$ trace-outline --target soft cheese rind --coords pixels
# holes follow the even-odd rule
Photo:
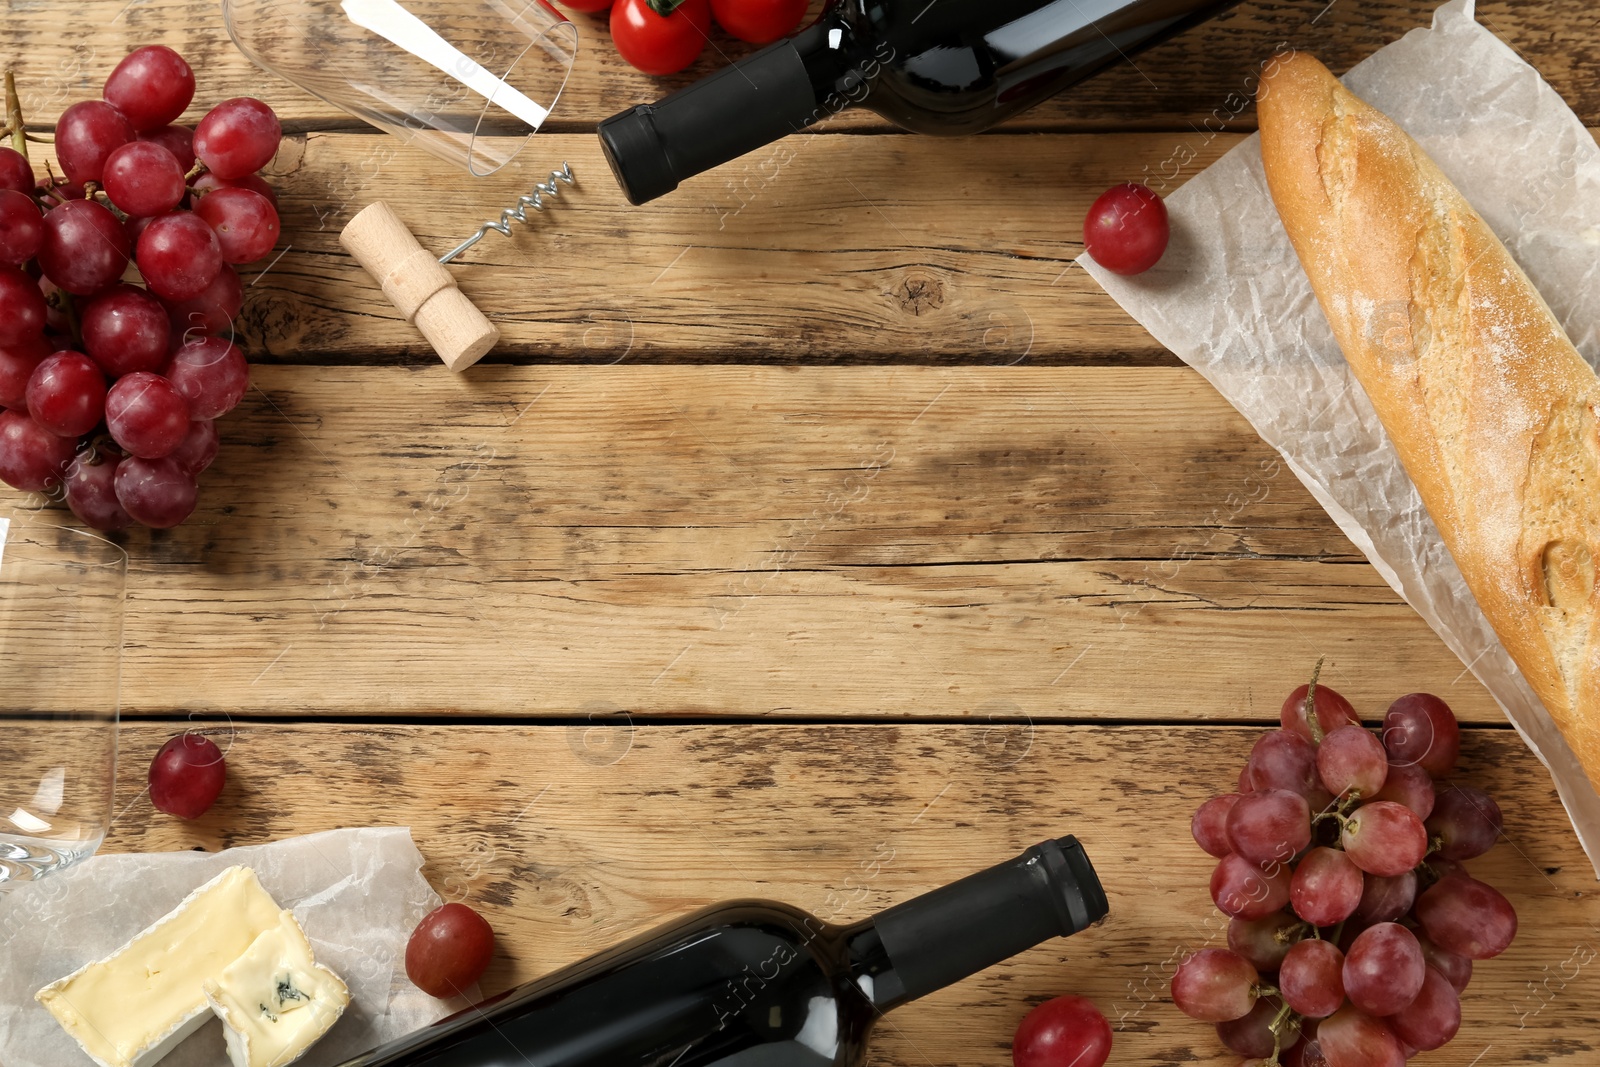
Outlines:
[[[99,1067],[151,1067],[204,1023],[211,1012],[201,984],[240,956],[263,931],[279,924],[281,909],[249,868],[235,865],[190,893],[174,910],[144,930],[110,956],[91,963],[40,990],[36,996]]]
[[[312,948],[290,910],[282,911],[278,925],[261,933],[246,951],[215,978],[204,983],[204,991],[211,1008],[224,1023],[227,1047],[233,1067],[284,1067],[298,1059],[336,1023],[351,1000],[345,983],[330,969],[314,961]]]

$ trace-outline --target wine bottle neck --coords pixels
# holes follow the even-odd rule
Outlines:
[[[1041,843],[1016,858],[898,905],[844,931],[853,980],[878,1010],[885,1011],[953,983],[1056,936],[1069,936],[1100,920],[1107,912],[1107,900],[1092,866],[1078,841],[1068,837]]]
[[[631,203],[642,204],[673,190],[682,181],[796,132],[863,99],[882,66],[842,23],[826,14],[816,23],[792,39],[783,40],[670,95],[655,104],[642,104],[603,121],[597,129],[609,164]]]

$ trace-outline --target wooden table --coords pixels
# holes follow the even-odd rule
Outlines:
[[[737,895],[769,896],[850,920],[1069,831],[1087,842],[1114,903],[1104,927],[1039,949],[899,1012],[879,1032],[872,1063],[897,1067],[1008,1065],[1011,1030],[1032,1004],[1067,991],[1093,996],[1118,1029],[1115,1063],[1230,1063],[1209,1028],[1179,1015],[1165,993],[1175,960],[1222,935],[1204,886],[1212,863],[1188,838],[1189,813],[1229,785],[1258,732],[1314,664],[1370,718],[1408,690],[1443,694],[1467,723],[1463,773],[1502,799],[1508,839],[1473,867],[1514,899],[1524,925],[1511,951],[1477,968],[1458,1041],[1423,1063],[1593,1063],[1600,1053],[1600,900],[1547,777],[1459,661],[1391,591],[1237,414],[1135,324],[1073,263],[1086,206],[1107,185],[1133,177],[1170,191],[1239,140],[1254,120],[1231,96],[1280,41],[1312,50],[1338,71],[1428,18],[1422,0],[1248,1],[1231,13],[984,137],[946,142],[900,135],[864,113],[790,140],[783,167],[758,153],[641,210],[626,206],[601,160],[592,125],[664,87],[619,62],[600,23],[585,23],[583,54],[552,124],[507,172],[475,182],[248,65],[205,0],[117,0],[90,9],[8,0],[0,49],[39,124],[89,95],[128,48],[165,41],[196,63],[202,104],[250,93],[278,109],[289,135],[271,173],[282,197],[286,253],[246,275],[245,345],[258,366],[191,522],[169,533],[132,533],[119,814],[109,849],[215,849],[352,824],[409,824],[440,892],[483,910],[501,937],[485,991],[502,990],[697,905]],[[372,198],[387,198],[427,244],[441,249],[565,158],[580,185],[513,241],[490,235],[457,274],[506,335],[490,362],[459,378],[444,371],[335,241],[342,222]],[[1533,62],[1591,126],[1600,125],[1600,22],[1587,0],[1490,1],[1479,17]],[[164,738],[196,721],[227,747],[231,782],[216,810],[191,825],[155,813],[141,793],[145,763]]]

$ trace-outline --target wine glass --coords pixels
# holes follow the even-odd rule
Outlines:
[[[224,20],[234,42],[254,63],[357,117],[482,176],[508,164],[546,120],[565,83],[577,51],[578,29],[544,0],[294,0],[222,0]]]
[[[120,547],[96,535],[60,524],[52,513],[18,509],[0,518],[0,893],[85,859],[96,851],[111,826],[127,555]]]

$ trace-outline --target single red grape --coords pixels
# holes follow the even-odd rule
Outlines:
[[[1313,696],[1318,730],[1313,731],[1307,719],[1306,699],[1310,684],[1303,684],[1292,691],[1285,700],[1280,712],[1280,720],[1283,727],[1313,742],[1341,726],[1349,724],[1360,725],[1360,720],[1349,701],[1330,687],[1319,683]]]
[[[281,128],[275,113],[264,103],[251,97],[226,100],[212,108],[196,127],[194,141],[195,152],[217,176],[224,179],[236,179],[263,168],[275,156],[281,136]]]
[[[1255,967],[1242,957],[1230,950],[1210,948],[1197,951],[1184,959],[1171,980],[1171,992],[1174,1002],[1184,1013],[1202,1021],[1221,1022],[1241,1018],[1251,1010],[1256,1000],[1259,975]]]
[[[86,352],[110,377],[117,378],[139,371],[159,371],[168,357],[169,327],[167,311],[156,298],[144,290],[130,285],[118,285],[94,297],[82,310],[81,331]]]
[[[1342,974],[1345,992],[1351,1002],[1368,1015],[1377,1016],[1390,1015],[1411,1003],[1420,989],[1424,978],[1425,964],[1420,945],[1411,930],[1397,923],[1389,922],[1374,925],[1362,931],[1352,943],[1346,955]]]
[[[1516,933],[1518,922],[1515,910],[1503,895],[1488,885],[1461,873],[1454,873],[1446,876],[1418,897],[1415,907],[1415,916],[1426,936],[1442,950],[1472,960],[1493,958],[1509,947]]]
[[[1416,896],[1418,879],[1415,870],[1408,870],[1396,875],[1387,877],[1372,875],[1365,876],[1361,900],[1355,913],[1359,921],[1368,924],[1396,921],[1406,915],[1413,906]]]
[[[1219,859],[1233,851],[1226,832],[1226,820],[1234,805],[1240,798],[1238,794],[1229,794],[1206,801],[1196,812],[1191,821],[1191,832],[1196,842],[1207,853]]]
[[[44,235],[43,218],[39,208],[31,196],[13,189],[0,189],[0,264],[20,266],[37,255]]]
[[[1274,1035],[1271,1027],[1279,1013],[1280,1005],[1272,1000],[1258,999],[1251,1011],[1239,1019],[1216,1023],[1216,1031],[1219,1039],[1231,1051],[1246,1057],[1270,1057],[1276,1047],[1284,1055],[1300,1041],[1299,1022],[1292,1015],[1285,1018],[1278,1034]],[[1061,1067],[1068,1067],[1071,1061],[1060,1061]]]
[[[169,455],[180,445],[188,433],[191,419],[188,403],[167,378],[148,372],[134,372],[121,378],[112,385],[107,395],[105,406],[107,426],[114,440],[133,457],[154,459]]]
[[[1259,865],[1275,862],[1286,863],[1309,845],[1311,834],[1309,809],[1304,797],[1298,793],[1282,789],[1260,789],[1239,799],[1228,814],[1226,825],[1228,839],[1237,854]]]
[[[220,435],[212,420],[199,420],[191,423],[190,430],[182,443],[169,457],[189,474],[197,476],[208,468],[214,460],[220,448]]]
[[[1411,1003],[1386,1020],[1397,1037],[1409,1047],[1422,1051],[1440,1048],[1456,1035],[1461,1021],[1459,997],[1448,978],[1433,967],[1427,967],[1421,988]]]
[[[1295,914],[1316,926],[1330,926],[1343,920],[1353,913],[1361,902],[1364,885],[1363,873],[1344,852],[1333,848],[1320,847],[1309,850],[1300,860],[1291,878],[1291,905]]]
[[[1158,195],[1143,184],[1128,182],[1108,189],[1092,205],[1084,222],[1083,235],[1085,247],[1095,262],[1116,274],[1127,275],[1142,273],[1155,265],[1166,249],[1169,238],[1169,223],[1165,205]]]
[[[231,266],[224,264],[211,284],[195,296],[183,301],[167,301],[169,320],[173,337],[184,342],[208,335],[233,337],[233,325],[242,305],[242,285],[238,276]]]
[[[151,460],[131,456],[119,462],[114,479],[115,493],[120,504],[135,521],[152,528],[163,529],[177,526],[192,514],[197,498],[198,488],[194,476],[181,468],[171,457]]]
[[[26,388],[34,369],[53,351],[53,344],[41,334],[14,345],[0,346],[0,407],[26,412]]]
[[[1239,855],[1232,854],[1220,860],[1210,879],[1210,890],[1214,902],[1220,910],[1231,917],[1249,920],[1260,919],[1285,907],[1289,903],[1291,872],[1285,864],[1275,864],[1267,871]]]
[[[139,141],[156,144],[168,150],[176,159],[185,175],[193,168],[196,160],[193,144],[193,132],[190,128],[179,125],[167,125],[159,128],[141,132],[136,136]],[[196,179],[196,185],[207,175],[203,174]]]
[[[72,459],[76,444],[75,440],[53,434],[43,428],[26,413],[8,410],[0,413],[0,480],[17,489],[30,492],[48,491],[60,483],[64,472]]]
[[[1113,1042],[1113,1034],[1108,1022],[1092,1001],[1079,996],[1060,996],[1037,1005],[1023,1018],[1012,1039],[1013,1067],[1102,1067],[1109,1057]]]
[[[191,186],[198,194],[222,188],[243,188],[256,192],[267,198],[276,210],[278,204],[276,193],[272,186],[257,174],[248,174],[232,179],[223,179],[208,170],[196,178]]]
[[[156,218],[140,236],[136,256],[137,265],[150,289],[165,300],[182,301],[198,295],[213,281],[223,265],[221,248],[215,233],[203,220],[189,212],[178,211]]]
[[[1338,1010],[1346,1000],[1342,975],[1345,959],[1344,954],[1331,942],[1315,939],[1307,939],[1296,943],[1286,956],[1279,971],[1278,987],[1285,1000],[1294,1011],[1312,1018],[1324,1018]]]
[[[1386,779],[1388,768],[1387,753],[1378,738],[1361,726],[1345,725],[1328,732],[1317,749],[1316,760],[1318,773],[1325,788],[1335,796],[1357,795],[1369,799],[1381,789]]]
[[[1307,740],[1288,730],[1272,730],[1264,733],[1255,743],[1246,764],[1251,784],[1255,790],[1280,789],[1291,790],[1309,798],[1320,785],[1316,772],[1317,749]]]
[[[420,921],[407,944],[405,959],[407,973],[412,982],[429,995],[442,998],[463,995],[484,973],[493,954],[494,940],[492,927],[471,908],[461,903],[447,903],[431,912]]]
[[[193,419],[216,419],[236,407],[249,386],[249,366],[238,346],[223,338],[204,337],[187,342],[174,353],[165,372],[178,392],[188,400]]]
[[[1318,1025],[1317,1040],[1328,1067],[1404,1067],[1406,1057],[1399,1041],[1383,1022],[1368,1015],[1351,1005],[1347,1005]]]
[[[225,783],[226,766],[223,754],[208,737],[186,732],[167,740],[152,761],[148,774],[150,799],[157,809],[184,819],[198,819],[214,804]]]
[[[183,170],[177,158],[159,143],[136,141],[115,149],[106,161],[103,182],[107,195],[117,207],[130,216],[151,217],[165,214],[178,206],[186,192]]]
[[[47,321],[46,302],[35,280],[18,267],[0,265],[0,345],[16,345],[42,335]]]
[[[108,452],[102,444],[94,450],[80,452],[70,463],[64,481],[65,500],[72,512],[87,525],[95,529],[108,532],[124,529],[134,522],[116,498],[114,484],[115,474],[121,455]]]
[[[63,437],[78,437],[95,428],[102,419],[107,389],[104,376],[93,360],[83,354],[69,350],[57,352],[45,358],[31,375],[26,394],[27,409],[37,423],[50,432]]]
[[[60,288],[76,295],[90,295],[118,280],[128,264],[130,247],[126,231],[109,209],[96,201],[71,200],[50,209],[44,218],[45,233],[38,255],[38,262],[45,275]]]
[[[250,263],[265,257],[277,242],[280,226],[278,215],[272,204],[265,196],[246,188],[220,188],[199,196],[193,211],[216,231],[224,262],[232,264]]]
[[[1459,724],[1449,706],[1438,697],[1425,693],[1413,693],[1393,701],[1385,716],[1382,729],[1383,743],[1394,763],[1418,763],[1435,778],[1448,774],[1455,764],[1459,754],[1460,744]]]
[[[1487,852],[1497,840],[1503,828],[1503,816],[1497,802],[1484,791],[1471,786],[1452,785],[1438,794],[1433,809],[1425,823],[1428,834],[1441,843],[1436,854],[1445,859],[1457,861],[1472,859]]]
[[[1425,821],[1432,811],[1436,797],[1435,788],[1431,776],[1419,764],[1390,762],[1384,787],[1370,799],[1393,801],[1408,807]]]
[[[103,92],[104,99],[117,107],[137,131],[154,130],[176,120],[190,104],[195,90],[195,81],[192,69],[176,51],[161,45],[149,45],[134,50],[121,61],[107,79]]]
[[[36,178],[28,159],[11,147],[0,147],[0,188],[26,193],[30,193],[35,189]]]
[[[1466,988],[1470,981],[1473,969],[1473,961],[1469,958],[1445,951],[1436,945],[1427,936],[1419,936],[1419,940],[1427,966],[1443,975],[1458,994]]]
[[[1279,911],[1255,920],[1233,918],[1229,920],[1227,936],[1228,947],[1263,972],[1276,971],[1291,947],[1307,934],[1309,927],[1303,920],[1287,912]]]
[[[1387,877],[1398,875],[1417,866],[1426,854],[1428,844],[1427,833],[1421,820],[1408,808],[1390,801],[1373,801],[1358,807],[1346,821],[1341,834],[1341,844],[1355,864],[1367,873]]]
[[[106,160],[115,148],[134,140],[135,132],[128,120],[117,108],[103,101],[84,101],[72,105],[65,110],[57,121],[54,145],[57,156],[69,182],[80,184],[101,181]]]

